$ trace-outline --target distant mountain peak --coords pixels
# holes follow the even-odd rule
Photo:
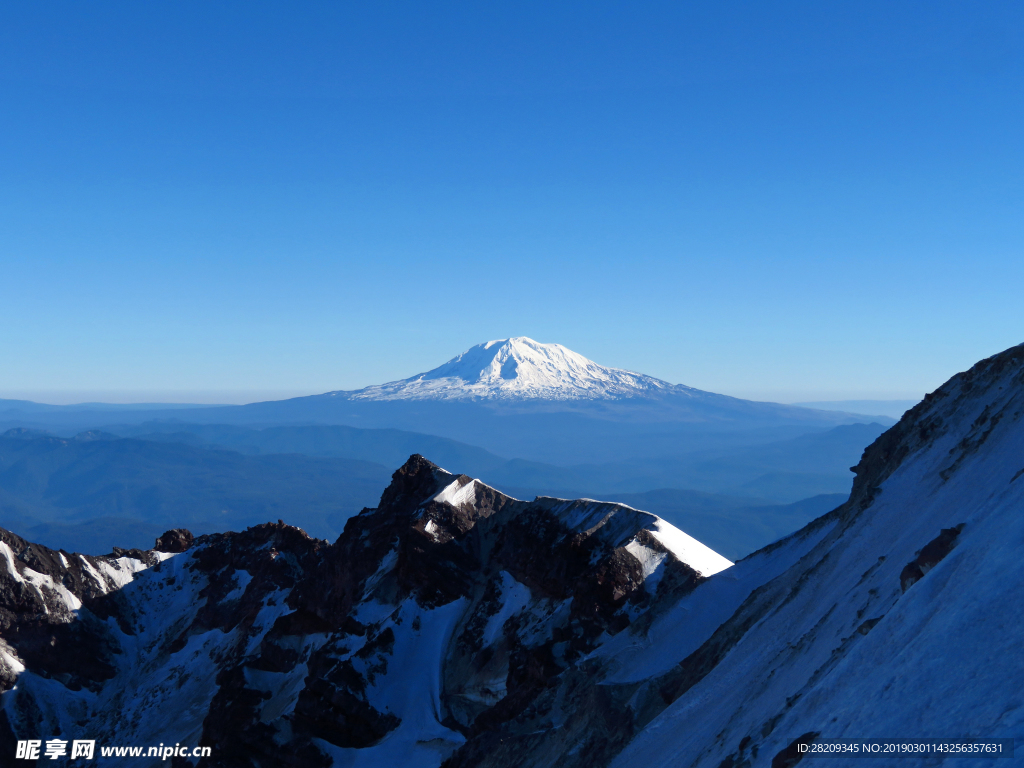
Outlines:
[[[559,344],[538,342],[526,337],[513,337],[478,344],[435,369],[406,379],[369,387],[350,394],[354,399],[377,400],[452,400],[477,399],[522,400],[530,399],[573,400],[615,399],[649,395],[660,390],[675,390],[679,387],[653,377],[621,369],[602,366]]]

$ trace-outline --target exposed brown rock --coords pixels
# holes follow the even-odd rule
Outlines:
[[[178,553],[187,551],[193,545],[194,537],[188,529],[172,529],[157,538],[153,549],[160,552],[173,553]]]

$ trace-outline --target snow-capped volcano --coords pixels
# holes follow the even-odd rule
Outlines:
[[[372,400],[443,400],[488,399],[520,400],[531,399],[570,400],[614,399],[648,395],[659,390],[689,390],[649,376],[615,368],[604,367],[558,344],[541,343],[526,337],[490,341],[477,345],[435,369],[406,379],[366,388],[350,394],[353,399]]]

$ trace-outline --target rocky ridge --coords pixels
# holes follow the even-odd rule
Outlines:
[[[7,570],[0,572],[0,599],[5,723],[0,751],[12,749],[14,739],[90,733],[102,743],[184,743],[217,745],[212,765],[328,765],[398,758],[431,765],[529,711],[541,695],[607,637],[622,632],[654,602],[672,600],[731,563],[654,516],[617,504],[542,498],[518,502],[471,478],[453,475],[415,455],[396,472],[379,505],[352,518],[333,545],[281,523],[194,539],[186,530],[168,531],[150,552],[130,551],[97,558],[47,550],[3,532]]]

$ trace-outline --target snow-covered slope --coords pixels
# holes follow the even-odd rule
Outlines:
[[[601,366],[561,345],[540,343],[526,337],[515,337],[478,344],[437,368],[410,378],[367,388],[348,394],[356,400],[444,400],[489,399],[517,400],[534,399],[567,400],[612,399],[642,396],[664,390],[698,392],[685,387],[679,387],[649,376],[619,369]]]
[[[1018,346],[954,378],[930,396],[865,452],[850,502],[777,546],[761,551],[699,586],[663,616],[633,645],[617,637],[600,650],[613,670],[605,683],[642,682],[634,700],[639,732],[612,764],[616,766],[685,765],[766,765],[802,734],[817,734],[822,738],[1014,737],[1018,752],[1024,748],[1024,656],[1019,649],[1024,615],[1024,347]],[[1006,760],[973,758],[942,760],[944,766],[1008,765]],[[923,758],[898,760],[901,766],[936,764]],[[656,697],[654,709],[640,702]]]

